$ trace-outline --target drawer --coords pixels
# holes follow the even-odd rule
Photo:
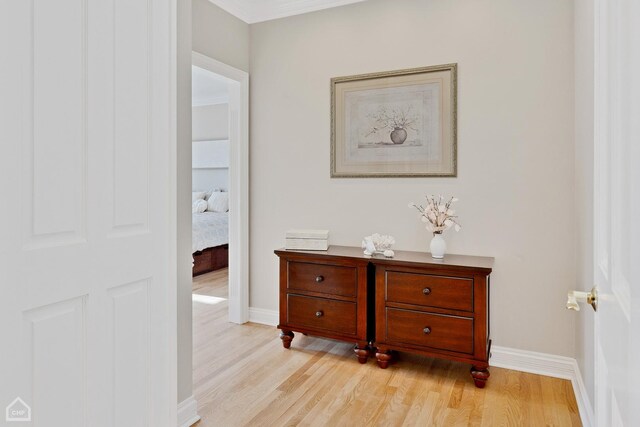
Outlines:
[[[287,323],[292,326],[305,326],[310,328],[326,330],[347,335],[355,335],[357,331],[357,326],[356,303],[350,302],[338,301],[329,299],[288,294],[287,297]]]
[[[352,267],[307,263],[290,261],[288,264],[288,277],[287,286],[289,290],[298,290],[325,293],[326,294],[350,297],[356,296],[357,282],[357,272],[356,268]]]
[[[452,351],[462,353],[473,354],[473,319],[460,317],[443,315],[391,308],[387,308],[385,313],[386,321],[386,341]]]
[[[394,302],[473,312],[473,279],[459,278],[393,271],[386,271],[386,300]]]

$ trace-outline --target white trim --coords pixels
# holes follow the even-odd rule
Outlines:
[[[229,229],[229,321],[240,324],[249,321],[249,173],[249,78],[248,73],[196,52],[192,52],[192,64],[220,75],[230,80],[229,107],[229,120],[230,124],[229,133],[230,146],[229,189],[230,208]]]
[[[586,427],[590,427],[594,425],[594,413],[577,363],[575,359],[567,357],[497,346],[492,346],[491,351],[490,366],[492,366],[558,378],[567,379],[571,381],[577,404],[582,423]]]
[[[567,357],[529,351],[496,346],[491,346],[491,352],[490,365],[503,368],[553,377],[567,379],[571,379],[574,374],[574,367],[575,359]]]
[[[574,359],[575,369],[575,376],[571,379],[574,392],[582,422],[584,427],[590,427],[595,425],[594,411],[590,400],[579,368],[576,361]]]
[[[249,321],[255,323],[267,325],[272,326],[276,326],[279,322],[279,312],[276,310],[271,310],[254,307],[249,307]]]
[[[197,413],[197,402],[193,395],[178,404],[177,409],[177,427],[189,427],[191,426],[200,420],[200,416]]]
[[[345,5],[361,2],[367,0],[209,0],[214,4],[240,19],[249,24],[282,18]]]
[[[169,115],[168,119],[169,135],[168,182],[164,182],[168,193],[167,219],[169,246],[166,273],[169,280],[166,296],[167,317],[166,326],[166,334],[168,358],[166,362],[168,366],[167,372],[169,389],[164,391],[169,409],[169,423],[177,420],[177,408],[170,403],[175,402],[178,391],[178,302],[176,290],[178,286],[178,226],[178,210],[177,206],[178,186],[178,153],[179,135],[178,117],[181,112],[178,90],[182,90],[179,84],[181,62],[179,47],[179,31],[183,30],[179,15],[179,6],[177,0],[170,0],[168,5],[170,31],[169,40],[169,82]],[[187,31],[191,32],[190,25]],[[191,9],[189,4],[189,14]]]

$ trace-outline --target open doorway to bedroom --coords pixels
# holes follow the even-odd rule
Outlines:
[[[192,295],[194,320],[205,317],[208,319],[208,324],[227,321],[228,317],[229,257],[229,182],[230,148],[229,134],[230,130],[229,101],[231,81],[220,75],[192,64],[192,240],[193,274]],[[195,337],[200,336],[197,330],[199,323],[194,321]]]
[[[198,53],[192,53],[192,226],[193,284],[192,291],[194,319],[205,315],[213,321],[243,323],[249,320],[248,299],[248,74]],[[194,337],[198,333],[194,323]]]
[[[197,412],[204,411],[194,398],[207,403],[205,396],[210,390],[211,369],[220,353],[218,336],[224,331],[245,329],[241,325],[249,320],[249,290],[248,286],[249,250],[249,186],[248,131],[249,89],[247,73],[193,51],[192,56],[192,170],[192,257],[193,261],[191,294],[192,300],[192,354],[188,359],[192,364],[192,397],[180,403],[185,420],[198,420]]]

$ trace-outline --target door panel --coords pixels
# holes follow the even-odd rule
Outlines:
[[[113,374],[114,390],[114,397],[113,408],[115,425],[148,425],[149,401],[149,368],[150,364],[149,331],[150,330],[148,304],[149,279],[108,289],[110,315],[108,321],[111,341],[110,345],[113,349],[110,365]]]
[[[114,199],[113,226],[115,232],[144,232],[148,227],[148,178],[150,109],[149,80],[151,70],[150,31],[148,16],[151,11],[149,2],[145,0],[114,0],[114,25],[121,30],[115,34],[114,47],[114,92],[115,104],[119,106],[114,112],[114,131],[111,143],[113,147],[113,181]]]
[[[13,36],[23,46],[20,52],[22,104],[21,131],[23,167],[19,182],[23,185],[24,214],[23,219],[25,245],[29,247],[54,246],[83,241],[85,237],[86,202],[87,102],[87,22],[85,1],[69,0],[54,2],[43,0],[34,0],[21,5],[20,15],[15,17],[23,24]],[[62,14],[65,18],[65,25],[61,26],[57,18]]]
[[[32,425],[61,426],[175,425],[176,393],[175,348],[175,184],[172,180],[175,168],[175,115],[173,31],[175,0],[5,0],[0,3],[0,143],[0,334],[3,338],[0,372],[0,409],[19,396],[32,410]]]
[[[23,318],[25,346],[24,354],[31,369],[26,371],[33,388],[31,406],[38,409],[38,419],[45,420],[52,425],[86,426],[85,414],[87,410],[86,393],[87,379],[84,355],[86,350],[86,330],[85,305],[86,300],[83,296],[25,311]],[[70,394],[64,395],[59,393],[61,383],[65,384],[67,389],[72,390]],[[50,369],[53,365],[57,369]]]

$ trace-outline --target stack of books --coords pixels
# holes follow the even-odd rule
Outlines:
[[[320,250],[324,251],[328,250],[329,245],[328,242],[329,230],[312,230],[296,229],[294,230],[290,230],[286,232],[286,238],[285,249],[306,250]]]

